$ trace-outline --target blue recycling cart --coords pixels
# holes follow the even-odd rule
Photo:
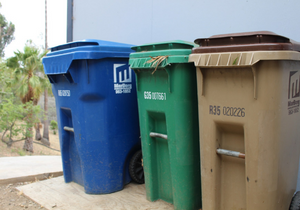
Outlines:
[[[51,48],[51,52],[43,59],[44,70],[52,84],[52,88],[56,101],[56,109],[57,115],[64,176],[66,183],[73,181],[83,186],[87,194],[102,194],[115,192],[123,189],[124,185],[131,181],[128,170],[130,159],[140,148],[138,113],[135,80],[135,76],[128,64],[128,60],[132,45],[98,40],[84,40],[66,44]]]

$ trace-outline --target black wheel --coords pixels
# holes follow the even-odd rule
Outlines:
[[[143,151],[139,150],[133,156],[130,161],[129,168],[129,172],[132,179],[136,182],[140,184],[143,184],[144,182],[144,176],[143,163],[143,159],[142,152]]]
[[[298,191],[293,197],[291,202],[289,210],[300,210],[300,191]]]

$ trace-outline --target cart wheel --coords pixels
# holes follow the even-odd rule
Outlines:
[[[300,210],[300,191],[298,191],[293,197],[291,202],[289,210]]]
[[[142,152],[143,151],[139,150],[133,156],[130,161],[129,168],[129,172],[132,179],[136,182],[140,184],[143,184],[144,182],[144,176],[143,163],[143,159]]]

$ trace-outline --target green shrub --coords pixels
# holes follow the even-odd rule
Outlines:
[[[51,119],[50,126],[51,130],[53,130],[53,134],[56,135],[56,131],[58,127],[58,125],[56,121],[52,120]]]

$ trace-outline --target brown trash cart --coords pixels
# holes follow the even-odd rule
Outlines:
[[[220,35],[194,41],[201,46],[194,49],[188,60],[194,63],[197,68],[199,111],[200,139],[201,170],[203,210],[285,210],[289,209],[291,201],[296,189],[300,148],[300,45],[291,41],[287,38],[270,32],[255,32],[251,33]],[[296,194],[291,210],[300,209],[299,205],[294,203],[299,202],[299,194]]]

